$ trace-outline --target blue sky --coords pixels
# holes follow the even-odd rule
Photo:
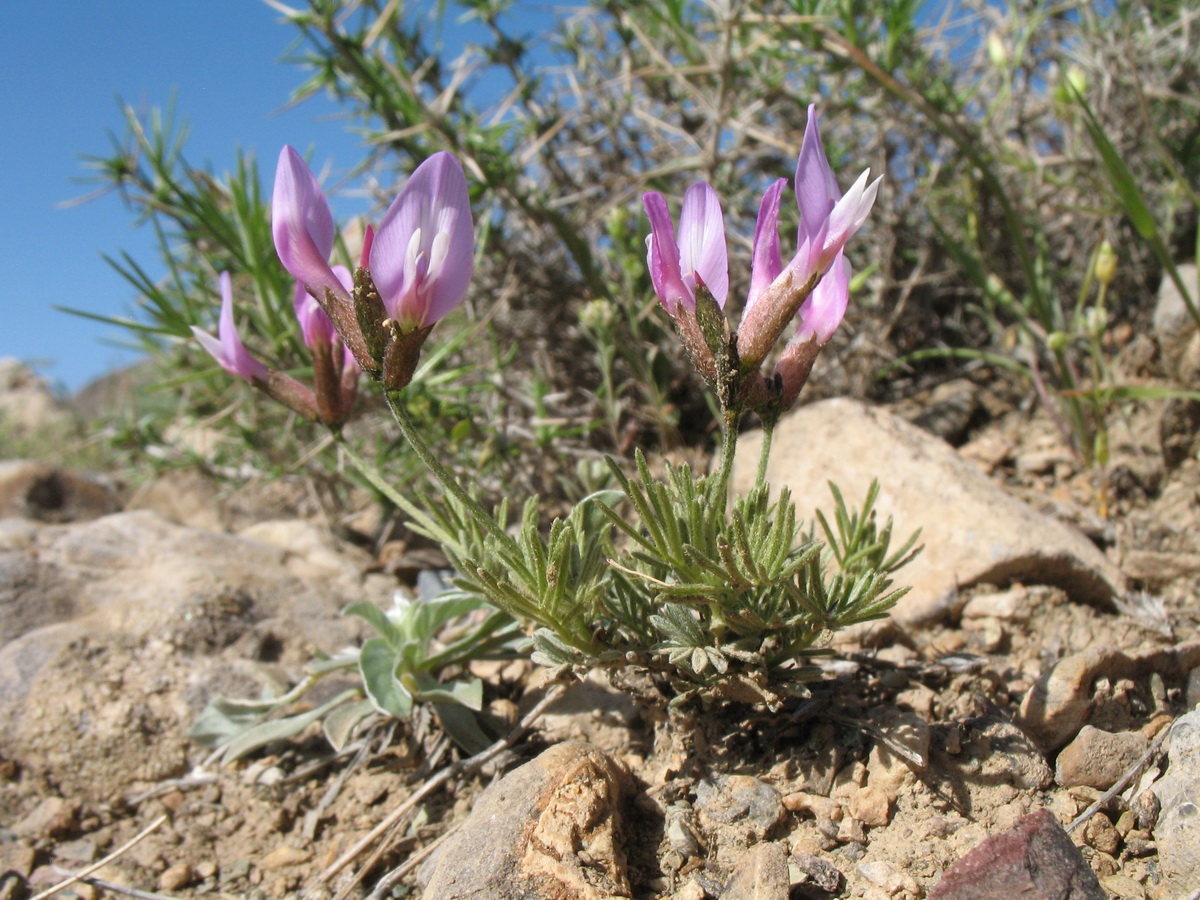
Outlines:
[[[43,0],[7,5],[5,53],[0,58],[0,125],[0,198],[0,258],[6,277],[0,308],[0,357],[14,356],[35,364],[39,372],[62,388],[74,390],[132,356],[103,342],[121,340],[121,329],[57,312],[52,305],[80,308],[104,315],[125,315],[133,309],[133,289],[100,258],[124,250],[159,275],[151,232],[137,228],[115,194],[69,209],[61,205],[94,189],[73,181],[86,174],[80,156],[109,153],[107,132],[124,133],[117,97],[140,107],[165,107],[174,95],[177,113],[190,125],[185,154],[192,165],[210,164],[217,174],[232,168],[237,146],[256,152],[264,178],[270,178],[279,148],[285,143],[314,150],[313,165],[343,172],[359,161],[363,149],[330,102],[321,97],[284,111],[289,92],[304,79],[303,71],[278,61],[290,47],[296,31],[279,21],[280,14],[257,0]]]

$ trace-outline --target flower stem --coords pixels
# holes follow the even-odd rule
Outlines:
[[[738,426],[741,415],[738,410],[730,409],[724,412],[723,418],[722,441],[719,465],[717,475],[717,488],[723,509],[727,500],[729,483],[732,472],[738,437]]]
[[[764,484],[766,480],[767,470],[774,432],[777,419],[773,417],[763,419],[762,441],[755,482],[756,487]]]
[[[386,389],[384,393],[389,408],[403,435],[423,463],[431,472],[446,491],[453,496],[470,515],[490,534],[505,544],[512,544],[512,539],[487,511],[474,498],[470,496],[458,480],[435,457],[408,414],[400,398],[400,390]],[[394,500],[395,492],[389,489],[385,495]],[[397,504],[403,507],[409,504]]]

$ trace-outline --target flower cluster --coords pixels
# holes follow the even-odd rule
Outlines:
[[[433,325],[462,301],[472,276],[474,256],[474,229],[465,174],[458,160],[447,151],[436,153],[419,165],[385,213],[377,231],[368,230],[360,267],[351,286],[344,285],[328,262],[334,239],[334,224],[327,202],[313,173],[294,149],[286,146],[280,154],[273,196],[272,234],[280,261],[318,303],[362,368],[390,389],[402,388],[413,376],[421,348]]]
[[[316,393],[255,360],[241,343],[234,325],[229,278],[223,274],[219,340],[197,330],[197,337],[220,364],[308,417],[336,427],[348,418],[360,368],[392,391],[403,387],[412,379],[422,346],[433,325],[462,301],[473,273],[474,231],[467,181],[460,162],[449,152],[437,152],[419,165],[381,219],[377,232],[367,227],[359,270],[353,274],[329,262],[336,234],[332,212],[315,176],[294,148],[284,147],[279,157],[272,203],[272,233],[279,260],[297,280],[295,310],[314,361]],[[727,413],[753,409],[771,420],[793,405],[818,354],[838,327],[847,309],[850,269],[842,248],[861,226],[876,200],[880,177],[868,183],[869,169],[842,195],[821,143],[815,106],[811,106],[796,169],[794,193],[800,214],[795,253],[784,263],[777,226],[786,179],[779,179],[763,194],[753,239],[751,280],[738,334],[730,334],[722,314],[729,290],[728,256],[720,203],[711,185],[697,182],[686,191],[676,231],[664,196],[652,190],[642,197],[651,228],[646,251],[653,286],[698,370],[715,388]],[[798,325],[769,378],[758,369],[789,323],[798,317]]]
[[[795,176],[795,195],[800,214],[795,253],[785,265],[780,251],[778,220],[785,179],[779,179],[763,194],[753,240],[751,281],[738,334],[722,349],[704,322],[704,305],[711,301],[724,310],[729,286],[727,251],[720,203],[711,185],[697,182],[686,191],[676,232],[664,197],[656,191],[642,196],[652,230],[647,240],[649,268],[654,288],[699,371],[712,385],[731,378],[737,384],[731,402],[738,407],[778,413],[793,406],[814,361],[841,322],[847,308],[850,267],[843,254],[845,244],[861,226],[873,205],[881,178],[868,183],[869,170],[863,172],[843,196],[821,143],[815,106],[810,106]],[[798,317],[800,322],[769,380],[757,370],[790,321]],[[720,371],[732,365],[734,372]]]
[[[415,370],[420,350],[434,324],[461,303],[473,272],[474,230],[466,179],[460,163],[451,153],[439,152],[422,162],[386,211],[377,231],[367,228],[360,267],[353,277],[347,268],[329,263],[336,235],[332,213],[313,173],[293,148],[285,146],[280,154],[273,193],[272,232],[277,254],[285,269],[297,279],[293,307],[314,364],[315,391],[256,360],[243,345],[234,322],[231,278],[227,272],[220,276],[222,303],[217,339],[198,329],[192,329],[203,347],[226,369],[308,418],[335,428],[346,422],[352,410],[360,368],[394,391],[409,383]]]

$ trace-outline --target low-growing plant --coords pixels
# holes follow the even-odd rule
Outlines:
[[[326,739],[336,751],[342,749],[358,727],[377,715],[409,719],[417,702],[430,704],[447,734],[466,750],[476,752],[492,742],[473,715],[482,709],[483,691],[481,679],[463,675],[465,664],[513,644],[520,635],[513,620],[475,597],[449,590],[433,598],[410,600],[397,591],[392,608],[386,611],[365,600],[349,605],[344,614],[361,617],[377,633],[360,646],[312,660],[305,678],[285,694],[257,699],[213,698],[192,726],[190,736],[200,744],[220,749],[222,762],[228,763],[269,744],[295,736],[314,723],[321,722]],[[356,670],[363,684],[346,690],[318,706],[300,713],[284,714],[327,675]]]
[[[533,660],[563,671],[632,666],[650,672],[680,704],[697,695],[778,705],[814,674],[805,661],[823,651],[835,630],[882,617],[905,591],[892,589],[891,575],[912,556],[915,536],[893,552],[890,521],[880,530],[873,511],[876,487],[853,513],[834,487],[836,530],[820,515],[825,545],[804,529],[787,489],[773,499],[764,477],[773,426],[795,402],[820,351],[840,324],[849,300],[849,267],[842,250],[870,213],[880,183],[863,172],[843,196],[822,147],[815,108],[811,108],[794,178],[800,217],[794,253],[783,259],[778,222],[786,179],[776,179],[762,197],[754,240],[751,285],[738,333],[731,331],[723,311],[729,292],[729,267],[721,204],[713,187],[701,181],[688,188],[676,228],[665,196],[651,191],[642,197],[652,231],[647,243],[651,284],[692,361],[715,396],[722,437],[715,471],[705,474],[667,463],[659,476],[639,450],[634,476],[609,460],[614,487],[591,492],[543,532],[539,498],[531,495],[512,524],[506,499],[488,510],[474,489],[446,466],[410,416],[406,393],[432,328],[464,298],[476,252],[466,175],[454,155],[440,151],[419,166],[366,241],[361,264],[352,277],[327,263],[333,242],[332,216],[313,174],[289,147],[279,157],[271,225],[281,263],[307,291],[296,303],[308,344],[358,368],[377,382],[399,429],[442,489],[437,493],[396,489],[376,467],[346,446],[342,450],[365,477],[411,519],[411,527],[440,543],[454,566],[457,593],[425,604],[407,604],[387,615],[364,603],[349,607],[379,632],[359,649],[318,663],[300,691],[330,670],[357,665],[365,686],[304,713],[257,724],[252,717],[294,701],[296,693],[249,704],[220,700],[207,713],[199,733],[233,757],[321,719],[336,745],[371,712],[407,718],[417,700],[433,703],[448,733],[466,748],[476,748],[483,736],[469,714],[482,703],[479,682],[442,682],[456,667],[511,640],[514,620],[532,630]],[[337,372],[317,378],[315,394],[253,359],[237,337],[227,290],[218,339],[197,331],[201,343],[229,371],[340,435],[345,382]],[[766,434],[754,487],[731,501],[730,482],[741,419],[753,411],[763,420]],[[453,641],[443,631],[451,621],[488,607],[495,611]],[[794,319],[799,325],[770,372],[763,371],[768,352]]]

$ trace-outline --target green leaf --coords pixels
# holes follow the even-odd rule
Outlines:
[[[326,738],[335,751],[340,751],[347,744],[355,729],[363,720],[376,712],[374,705],[368,700],[364,699],[354,703],[348,703],[334,709],[324,718],[323,727]]]
[[[344,615],[354,615],[360,617],[373,627],[390,646],[398,649],[404,639],[402,632],[385,612],[373,603],[366,601],[358,601],[346,607],[343,612]]]
[[[434,703],[434,710],[446,734],[461,748],[466,752],[473,755],[482,751],[494,742],[483,731],[473,710],[463,705]]]
[[[398,718],[407,719],[412,711],[413,697],[395,674],[401,655],[382,638],[372,638],[365,642],[360,653],[360,668],[369,699],[379,711]]]
[[[337,707],[358,696],[358,689],[351,689],[340,694],[326,703],[308,712],[284,718],[264,722],[246,731],[225,745],[221,764],[228,764],[253,751],[279,740],[283,740],[298,734],[314,722],[318,721]]]
[[[444,684],[439,682],[426,672],[401,675],[401,681],[416,700],[445,705],[461,705],[478,712],[482,708],[483,692],[482,680],[476,678],[466,681],[453,682]]]

